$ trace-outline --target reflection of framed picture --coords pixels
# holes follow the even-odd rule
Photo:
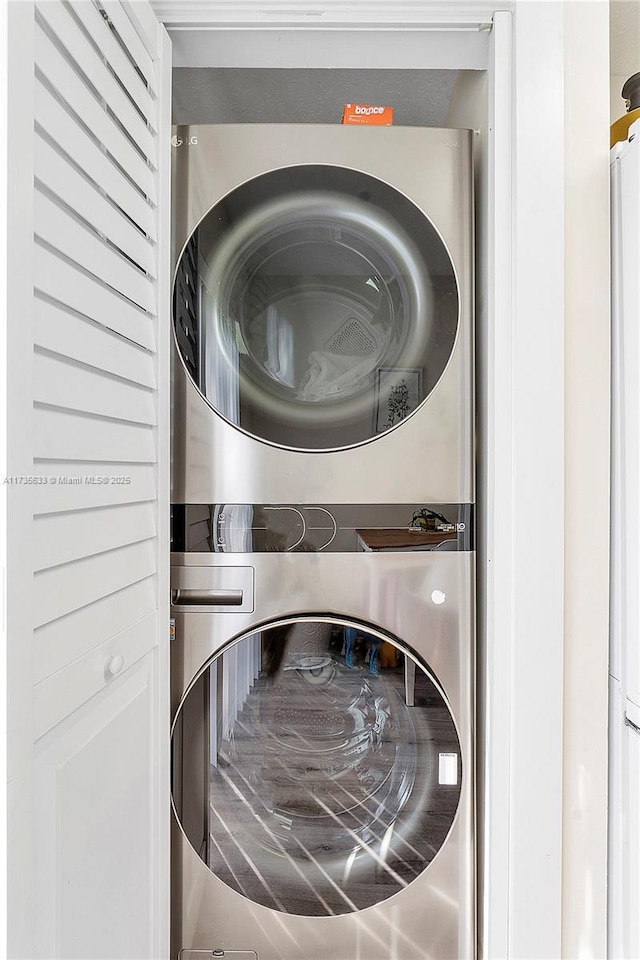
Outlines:
[[[375,408],[375,420],[374,427],[376,433],[381,433],[389,429],[411,414],[415,410],[422,400],[422,368],[404,368],[382,367],[376,371]]]

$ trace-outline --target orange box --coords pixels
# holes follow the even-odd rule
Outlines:
[[[342,124],[360,124],[389,125],[393,125],[393,107],[384,106],[346,103],[344,107],[342,118]]]

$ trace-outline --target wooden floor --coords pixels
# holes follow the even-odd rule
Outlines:
[[[439,784],[439,755],[459,752],[457,736],[446,705],[426,674],[417,670],[414,708],[405,705],[402,657],[396,667],[383,667],[375,677],[363,660],[367,644],[360,644],[354,667],[349,669],[339,651],[333,650],[314,674],[298,666],[310,653],[308,649],[289,649],[279,672],[272,680],[261,673],[227,739],[221,744],[217,767],[211,766],[209,797],[209,842],[205,857],[215,875],[252,900],[284,912],[311,916],[339,914],[368,907],[399,891],[427,868],[451,828],[461,784]]]

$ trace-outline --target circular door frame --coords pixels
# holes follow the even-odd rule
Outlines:
[[[172,742],[181,714],[182,709],[190,693],[208,668],[226,653],[254,635],[275,627],[292,626],[302,623],[315,624],[320,623],[343,628],[350,627],[383,641],[389,642],[423,672],[429,682],[433,685],[446,709],[455,734],[459,759],[459,768],[457,776],[457,793],[455,810],[434,856],[404,887],[381,899],[361,907],[353,907],[353,911],[358,913],[376,906],[401,894],[404,888],[418,881],[428,871],[445,848],[460,816],[464,797],[468,789],[470,759],[465,754],[465,739],[462,735],[459,724],[446,693],[437,677],[420,656],[394,634],[358,618],[333,614],[307,612],[299,615],[291,614],[277,617],[246,627],[238,634],[230,638],[211,654],[190,681],[181,698],[171,725],[171,738]],[[260,900],[256,900],[231,886],[204,862],[205,869],[222,884],[254,904],[270,909],[274,909]],[[172,790],[171,804],[176,823],[188,848],[202,862],[186,833],[176,809]],[[326,919],[337,914],[318,914],[298,913],[286,910],[280,911],[287,915],[317,919]],[[423,781],[422,788],[427,790],[427,781]],[[336,915],[349,915],[349,910]]]
[[[290,453],[324,454],[356,450],[381,439],[396,431],[423,410],[446,375],[456,353],[463,325],[465,292],[461,285],[458,265],[444,236],[432,217],[405,191],[375,173],[342,163],[332,162],[294,163],[262,171],[232,187],[214,201],[193,225],[177,256],[173,271],[171,305],[173,345],[184,376],[199,398],[214,415],[247,439]],[[380,385],[376,374],[372,392],[373,430],[363,439],[340,444],[309,447],[289,444],[253,433],[218,410],[188,370],[183,353],[178,342],[174,304],[176,285],[180,268],[188,245],[217,206],[225,202],[236,193],[267,177],[282,175],[285,171],[324,168],[378,182],[383,190],[397,195],[419,219],[424,229],[433,234],[441,254],[446,260],[456,297],[455,314],[455,328],[443,362],[437,368],[437,374],[415,406],[406,416],[386,429],[376,432],[376,406],[379,402]],[[429,325],[428,335],[424,337],[420,356],[427,361],[428,342],[434,339],[439,322],[435,319]],[[238,381],[249,383],[249,395],[255,397],[263,392],[258,384],[251,382],[247,375],[238,373]],[[291,402],[294,407],[302,407],[299,400],[276,399],[277,406],[284,411]],[[416,253],[421,251],[400,220],[399,229],[416,248]],[[410,317],[408,323],[408,342],[419,339],[416,330],[412,330]],[[294,424],[297,431],[305,428],[304,418],[299,418],[301,422]],[[397,371],[412,372],[413,368],[400,365]],[[412,358],[405,353],[405,345],[401,359],[408,362]],[[425,259],[425,272],[428,279],[431,275]],[[385,207],[385,216],[393,216]],[[308,404],[309,411],[315,405]],[[387,369],[382,364],[380,371]],[[337,409],[344,408],[340,403]]]

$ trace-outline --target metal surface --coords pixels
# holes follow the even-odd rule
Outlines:
[[[259,960],[258,956],[255,951],[235,950],[215,950],[185,950],[180,952],[179,956],[179,960],[215,960],[215,958],[220,958],[220,960],[249,960]]]
[[[340,916],[312,917],[286,914],[248,900],[211,873],[174,823],[173,919],[173,957],[181,950],[254,950],[261,960],[335,960],[336,956],[359,960],[470,958],[475,954],[473,798],[473,666],[474,660],[473,553],[418,554],[374,553],[360,554],[273,554],[219,555],[177,554],[172,556],[172,587],[185,586],[193,576],[203,587],[209,574],[213,585],[221,570],[229,571],[240,563],[255,570],[255,613],[218,614],[186,608],[175,609],[176,642],[172,644],[172,700],[175,713],[186,691],[214,653],[228,647],[236,637],[249,634],[262,625],[287,618],[352,624],[395,639],[436,677],[456,724],[464,773],[456,817],[447,839],[431,864],[400,892],[366,910]],[[410,685],[413,671],[407,670]]]
[[[246,125],[177,128],[174,155],[174,262],[186,251],[177,286],[177,331],[187,362],[174,350],[172,467],[175,537],[185,552],[172,554],[175,636],[172,645],[172,704],[175,720],[174,798],[181,822],[174,822],[172,951],[254,951],[261,960],[366,960],[468,958],[475,956],[474,775],[473,738],[474,624],[473,562],[466,522],[474,499],[471,131],[429,129]],[[444,786],[452,763],[462,771],[455,805],[443,819],[414,794],[418,819],[434,815],[440,838],[400,890],[364,871],[359,904],[342,913],[345,897],[328,866],[333,887],[322,908],[331,915],[308,915],[291,887],[273,909],[268,893],[248,894],[230,862],[216,874],[210,855],[216,830],[235,837],[256,877],[254,820],[225,827],[226,808],[208,768],[231,727],[219,691],[242,686],[247,664],[258,671],[263,637],[294,626],[372,637],[370,652],[387,637],[405,656],[392,678],[400,697],[397,757],[415,749],[410,730],[424,704],[424,676],[431,676],[455,738],[456,751],[439,753]],[[293,667],[314,696],[329,677],[328,700],[350,697],[347,655],[341,667],[328,657],[298,657]],[[416,396],[397,416],[380,417],[384,378],[389,371],[416,380]],[[383,677],[340,716],[366,717],[365,703],[376,703],[371,729],[387,730]],[[319,353],[336,360],[339,376],[311,383],[303,378],[305,359]],[[252,784],[269,770],[256,737],[249,763]],[[321,768],[331,754],[328,713],[319,727]],[[270,788],[249,794],[237,780],[240,815]],[[386,745],[377,768],[399,776]],[[285,678],[280,708],[297,717]],[[200,295],[207,299],[207,327],[191,336],[202,315]],[[298,342],[281,350],[287,326]],[[302,702],[300,724],[317,715]],[[295,869],[309,879],[316,859]],[[206,335],[221,363],[211,365]],[[400,810],[407,794],[401,788],[394,795]],[[269,825],[277,810],[265,800]],[[433,552],[412,552],[418,540]],[[190,788],[189,763],[197,766]]]
[[[236,564],[228,567],[221,566],[212,568],[187,566],[172,568],[171,587],[171,596],[172,610],[177,611],[186,608],[190,610],[199,609],[210,613],[213,605],[217,612],[225,612],[225,608],[234,613],[251,613],[254,609],[254,570],[252,565],[240,566]]]
[[[172,504],[172,553],[195,553],[333,552],[346,553],[376,550],[396,551],[473,550],[475,541],[474,518],[475,513],[473,504],[338,504],[325,502],[321,505],[267,504]]]
[[[197,225],[216,202],[249,181],[271,171],[314,164],[359,171],[390,186],[410,200],[435,227],[453,263],[458,284],[460,309],[457,337],[447,365],[425,402],[395,428],[356,447],[325,452],[293,450],[256,440],[214,413],[197,389],[174,350],[173,381],[172,501],[184,503],[239,502],[323,502],[329,489],[334,501],[369,503],[382,502],[470,502],[474,500],[473,429],[472,254],[471,132],[408,128],[360,128],[275,125],[267,127],[246,125],[178,128],[182,145],[174,149],[174,263]],[[341,334],[366,343],[368,327],[358,320],[358,331]],[[373,231],[386,217],[373,211],[366,228]],[[375,397],[370,396],[370,419],[376,421]],[[406,247],[408,260],[414,262],[410,246]]]

